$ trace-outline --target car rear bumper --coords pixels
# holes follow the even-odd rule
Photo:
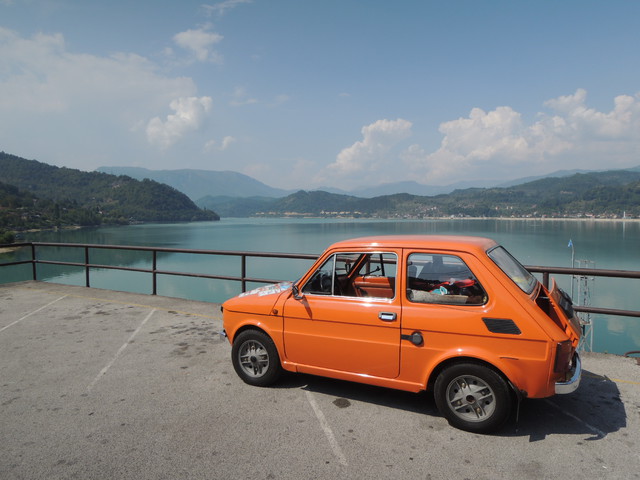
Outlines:
[[[562,382],[555,382],[555,394],[568,394],[574,392],[579,386],[581,378],[582,371],[581,360],[579,355],[577,351],[576,351],[573,358],[572,364],[571,377],[569,380]]]

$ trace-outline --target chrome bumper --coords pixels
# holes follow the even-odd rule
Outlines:
[[[555,394],[568,394],[574,392],[579,386],[581,378],[582,371],[581,360],[577,351],[576,350],[572,363],[572,375],[570,380],[563,382],[556,382],[555,387]]]

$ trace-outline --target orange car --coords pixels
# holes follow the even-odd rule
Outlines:
[[[577,349],[581,331],[578,318],[574,315],[571,300],[554,282],[549,290],[494,240],[475,237],[449,236],[383,236],[342,241],[331,246],[298,282],[265,286],[228,300],[223,305],[224,332],[232,345],[232,362],[238,375],[248,384],[262,386],[274,383],[283,370],[317,375],[416,392],[432,388],[439,411],[455,427],[474,432],[487,432],[500,428],[508,419],[517,399],[546,397],[572,392],[580,385],[581,367]]]

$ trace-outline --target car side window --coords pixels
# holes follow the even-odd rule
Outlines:
[[[394,253],[345,252],[332,255],[318,268],[304,286],[302,292],[306,294],[341,296],[348,297],[394,298],[396,285],[397,257]]]
[[[397,258],[395,254],[391,253],[375,253],[371,254],[365,254],[355,274],[350,275],[348,286],[352,295],[358,297],[387,298],[391,299],[395,297],[396,282]]]
[[[485,304],[488,298],[486,293],[475,276],[461,258],[453,255],[415,253],[408,256],[407,273],[407,300],[416,303],[424,303],[458,305],[480,305]]]

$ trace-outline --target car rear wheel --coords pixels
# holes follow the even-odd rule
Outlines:
[[[478,363],[460,363],[448,367],[439,374],[434,385],[434,394],[436,403],[440,412],[449,422],[452,426],[468,431],[479,433],[487,433],[499,429],[509,418],[513,403],[513,399],[509,386],[503,377],[492,369]]]
[[[232,361],[235,371],[245,383],[256,386],[267,386],[275,382],[281,374],[282,370],[277,349],[275,345],[269,336],[262,332],[254,330],[247,330],[240,333],[233,342],[232,353]]]

